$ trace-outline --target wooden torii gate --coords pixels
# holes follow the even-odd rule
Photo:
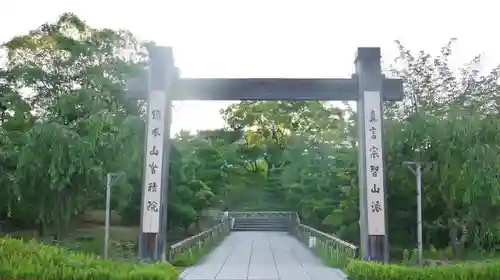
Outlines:
[[[171,116],[173,100],[312,100],[339,101],[357,101],[359,136],[358,147],[359,151],[360,223],[361,248],[363,258],[388,262],[389,256],[385,186],[382,125],[383,119],[383,101],[397,101],[403,99],[403,88],[401,79],[386,79],[381,72],[381,48],[358,48],[354,63],[356,71],[351,78],[290,79],[274,78],[228,79],[190,78],[179,78],[179,71],[174,65],[172,48],[160,46],[150,45],[148,49],[149,53],[149,69],[147,77],[139,77],[129,82],[126,92],[129,98],[139,100],[148,100],[148,120],[146,134],[143,195],[141,211],[141,231],[139,245],[139,255],[141,259],[165,259],[165,254],[167,235],[167,214]]]

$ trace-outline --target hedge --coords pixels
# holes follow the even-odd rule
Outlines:
[[[462,280],[500,280],[500,261],[484,263],[468,263],[453,265],[434,267],[424,267],[422,268],[399,265],[387,265],[374,262],[369,262],[354,260],[348,264],[346,271],[349,280],[402,280],[406,279],[417,280],[445,280],[449,279]]]
[[[55,246],[43,245],[33,240],[28,242],[10,238],[0,238],[0,279],[12,279],[63,280],[111,280],[118,279],[141,280],[172,280],[177,279],[178,275],[174,267],[167,263],[145,264],[135,264],[103,259],[94,255],[74,252]]]

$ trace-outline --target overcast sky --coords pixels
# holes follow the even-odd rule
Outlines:
[[[453,36],[459,39],[456,48],[456,65],[464,63],[477,54],[484,54],[484,66],[489,69],[500,62],[500,41],[496,33],[498,10],[494,1],[478,0],[474,1],[424,0],[414,1],[372,0],[326,1],[306,0],[302,1],[254,0],[250,1],[186,0],[148,0],[134,1],[98,0],[76,1],[48,0],[18,0],[4,2],[0,22],[0,40],[5,41],[13,36],[37,27],[41,23],[55,20],[62,12],[74,12],[90,24],[98,27],[127,28],[142,39],[153,40],[158,44],[173,46],[176,63],[185,77],[349,77],[353,71],[353,58],[357,47],[382,47],[384,65],[391,63],[396,54],[394,40],[398,39],[411,49],[435,52]],[[228,102],[191,102],[175,102],[173,133],[183,129],[194,130],[221,127],[223,123],[218,112],[220,108],[227,106]]]

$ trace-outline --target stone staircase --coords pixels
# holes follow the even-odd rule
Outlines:
[[[290,230],[290,219],[286,217],[236,217],[234,223],[234,227],[233,225],[232,231],[280,231],[285,232]]]

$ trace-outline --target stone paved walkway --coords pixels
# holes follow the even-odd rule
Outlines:
[[[284,232],[232,232],[221,244],[195,266],[187,269],[181,274],[180,279],[185,280],[342,280],[347,278],[341,270],[327,267],[308,249],[292,236]]]

